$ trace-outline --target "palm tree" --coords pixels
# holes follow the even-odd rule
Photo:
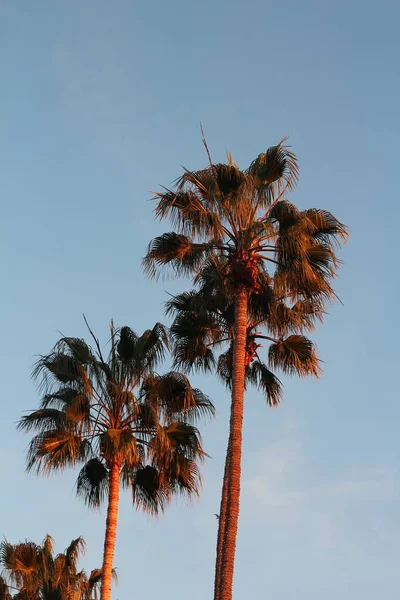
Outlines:
[[[48,534],[40,546],[28,540],[14,545],[4,540],[0,545],[0,564],[6,577],[0,577],[0,600],[94,600],[97,596],[97,589],[101,580],[102,569],[94,569],[88,576],[84,570],[78,570],[79,559],[84,549],[84,540],[80,538],[74,539],[63,553],[54,556],[54,542]],[[12,594],[11,590],[16,593]]]
[[[309,322],[321,316],[326,301],[336,297],[329,281],[336,273],[338,263],[334,247],[347,236],[346,229],[331,213],[318,209],[300,210],[285,198],[285,194],[293,190],[298,179],[297,157],[282,142],[257,157],[246,170],[240,170],[228,154],[227,164],[213,164],[209,154],[210,166],[199,171],[185,170],[173,190],[166,189],[156,194],[157,204],[155,212],[159,218],[170,218],[176,230],[157,237],[150,243],[143,267],[150,276],[154,276],[166,265],[170,265],[176,274],[191,275],[202,290],[204,297],[221,288],[217,281],[223,281],[223,288],[230,299],[232,346],[220,361],[219,370],[223,373],[223,365],[231,361],[231,380],[232,398],[229,437],[223,489],[230,490],[225,517],[219,519],[219,546],[222,556],[217,557],[217,575],[220,567],[220,586],[216,585],[215,600],[231,600],[239,509],[241,468],[243,407],[246,374],[265,386],[268,377],[270,394],[278,394],[277,382],[258,360],[249,368],[257,350],[255,341],[258,323],[254,320],[250,338],[248,328],[252,301],[270,308],[270,322],[275,324],[276,337],[264,336],[271,344],[269,351],[270,367],[280,366],[285,372],[318,376],[319,366],[314,347],[306,337],[291,333],[290,320]],[[181,355],[183,365],[187,359],[187,353],[193,352],[193,365],[213,366],[213,352],[207,345],[208,324],[204,324],[203,339],[186,339],[183,345],[178,343],[175,356]],[[218,339],[223,329],[218,322],[214,332]],[[265,314],[261,317],[260,326],[265,322]],[[201,352],[205,354],[199,362],[198,356]],[[209,343],[217,342],[212,335]],[[218,290],[213,300],[218,301]]]
[[[197,289],[172,297],[166,304],[167,314],[175,316],[170,330],[174,341],[174,366],[190,371],[194,368],[210,371],[214,368],[224,384],[231,388],[232,380],[232,368],[234,320],[234,303],[224,285],[224,279],[219,276],[223,270],[219,262],[198,275],[196,279]],[[284,311],[279,299],[275,296],[270,277],[264,272],[260,272],[258,278],[258,293],[249,296],[245,369],[245,384],[255,384],[265,394],[268,406],[276,406],[282,397],[281,382],[261,359],[259,348],[267,343],[272,348],[269,362],[274,362],[274,348],[280,341],[272,336],[291,335],[285,339],[282,348],[290,356],[294,348],[298,354],[303,349],[307,349],[310,361],[304,374],[318,375],[319,365],[312,342],[302,335],[307,330],[313,330],[315,319],[322,319],[321,307],[316,303],[297,303],[290,308],[286,306]],[[216,597],[219,597],[224,525],[226,521],[226,512],[229,495],[228,482],[228,471],[229,463],[227,461],[219,515],[219,533],[217,543],[217,555],[215,579]],[[288,364],[281,360],[275,366],[280,366],[287,371]],[[300,363],[296,369],[288,369],[297,373],[303,368]]]
[[[133,504],[153,514],[163,510],[173,494],[180,493],[191,495],[198,494],[201,479],[198,464],[205,456],[199,432],[194,425],[199,416],[213,414],[213,405],[200,390],[192,388],[186,376],[174,370],[161,375],[154,371],[163,358],[168,345],[167,330],[158,322],[151,330],[147,330],[140,336],[128,327],[117,330],[112,325],[109,356],[104,358],[99,341],[90,330],[95,343],[95,350],[81,339],[64,337],[58,342],[51,353],[40,358],[34,370],[34,377],[41,377],[41,388],[44,393],[39,409],[22,418],[18,426],[25,431],[38,431],[29,444],[27,469],[45,473],[83,464],[77,479],[77,494],[83,497],[89,506],[98,507],[106,497],[108,503],[102,571],[101,600],[109,600],[111,595],[111,581],[116,535],[120,486],[131,489]]]

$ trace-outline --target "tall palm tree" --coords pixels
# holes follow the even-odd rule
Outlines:
[[[30,541],[14,544],[4,541],[0,545],[0,564],[3,570],[4,577],[0,577],[0,600],[94,600],[97,596],[97,589],[101,580],[101,569],[94,569],[88,576],[84,570],[78,570],[79,559],[84,549],[84,540],[80,538],[74,539],[63,553],[54,555],[54,544],[52,539],[48,534],[42,544],[38,545]]]
[[[34,376],[39,377],[44,395],[39,409],[22,418],[18,426],[25,431],[38,431],[31,441],[28,452],[27,469],[45,473],[83,464],[77,480],[77,492],[90,506],[97,507],[106,497],[108,503],[102,571],[101,600],[109,600],[111,595],[111,582],[116,535],[120,486],[131,488],[133,504],[153,514],[163,510],[173,494],[180,493],[189,495],[198,494],[200,482],[199,463],[205,456],[199,432],[193,423],[203,415],[213,414],[213,405],[200,390],[192,388],[186,375],[173,371],[160,375],[154,371],[164,356],[168,345],[167,330],[158,322],[152,330],[147,330],[140,336],[126,326],[117,331],[111,323],[110,353],[104,358],[98,339],[91,333],[95,343],[95,350],[81,339],[64,337],[58,342],[51,353],[40,358],[34,370]]]
[[[314,329],[314,321],[322,319],[321,306],[317,303],[297,303],[291,307],[285,306],[284,311],[281,300],[275,295],[271,278],[264,272],[260,272],[258,278],[258,292],[249,296],[245,369],[245,385],[254,384],[265,394],[268,405],[274,406],[279,403],[282,393],[281,382],[261,359],[261,347],[268,344],[271,349],[270,362],[286,371],[297,373],[318,375],[319,366],[314,347],[311,341],[304,337],[303,333]],[[207,372],[215,369],[224,384],[231,388],[232,382],[232,369],[234,321],[234,302],[226,288],[224,279],[220,275],[223,270],[219,260],[198,275],[195,279],[197,287],[189,292],[178,294],[166,303],[167,314],[174,317],[171,332],[174,343],[174,366],[190,371],[193,367]],[[221,583],[220,578],[224,528],[229,492],[227,475],[229,463],[227,462],[220,508],[215,581],[216,597],[219,597]],[[305,371],[302,363],[287,363],[286,358],[293,358],[293,350],[297,353],[307,351],[309,355],[309,362]],[[286,336],[282,348],[284,354],[275,359],[275,347],[280,340],[271,336]]]
[[[346,239],[346,229],[331,213],[318,209],[300,210],[285,198],[285,194],[293,190],[297,182],[299,172],[296,158],[283,141],[257,157],[246,170],[240,170],[228,154],[227,164],[213,164],[209,154],[210,166],[199,171],[185,170],[173,190],[166,189],[156,194],[157,204],[155,212],[159,218],[170,218],[176,230],[155,238],[150,244],[143,266],[150,276],[155,276],[163,266],[170,265],[177,274],[191,275],[201,282],[204,277],[209,279],[209,291],[215,283],[215,278],[220,278],[232,300],[233,322],[231,355],[232,367],[232,402],[224,488],[229,490],[225,519],[219,519],[219,537],[223,538],[220,571],[220,593],[217,586],[215,593],[218,600],[231,600],[239,510],[242,442],[243,404],[248,357],[248,321],[250,300],[258,296],[262,301],[268,279],[276,300],[277,322],[281,322],[290,312],[302,314],[321,312],[326,301],[335,297],[330,281],[336,273],[338,263],[335,252],[336,243]],[[277,338],[270,339],[269,360],[271,367],[281,365],[286,372],[317,375],[319,368],[313,345],[300,335],[280,331]],[[206,360],[213,362],[209,349],[204,349]],[[257,363],[252,368],[260,377],[260,369]]]

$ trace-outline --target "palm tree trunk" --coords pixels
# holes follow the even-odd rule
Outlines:
[[[103,559],[101,591],[100,600],[111,600],[111,588],[113,564],[115,547],[118,514],[120,483],[120,467],[118,463],[113,463],[110,469],[109,493],[104,548]]]
[[[221,501],[218,523],[218,531],[216,553],[215,581],[214,584],[214,600],[220,600],[221,584],[221,578],[222,556],[224,543],[226,519],[226,514],[228,501],[229,479],[229,469],[230,463],[229,459],[230,451],[230,438],[228,444],[225,463]]]
[[[239,513],[240,495],[242,439],[243,413],[245,377],[245,364],[247,329],[247,309],[248,295],[246,289],[242,287],[238,290],[235,302],[235,313],[234,336],[232,392],[230,427],[230,439],[228,447],[229,468],[228,487],[228,498],[226,514],[225,531],[222,553],[221,578],[221,589],[219,600],[232,600],[232,593],[235,555]]]

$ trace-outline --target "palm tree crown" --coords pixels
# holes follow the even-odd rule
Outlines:
[[[194,172],[186,170],[177,183],[176,189],[157,193],[156,215],[161,218],[170,217],[176,230],[155,238],[150,244],[144,263],[145,270],[153,277],[163,265],[170,265],[177,274],[192,275],[199,289],[196,293],[181,296],[176,307],[180,317],[174,327],[181,340],[177,347],[176,363],[188,368],[201,365],[205,369],[213,364],[214,356],[210,344],[216,344],[216,334],[226,338],[226,331],[234,322],[234,303],[238,289],[245,289],[249,296],[249,343],[257,338],[257,330],[266,325],[272,337],[269,358],[270,365],[282,367],[285,372],[317,375],[319,370],[313,345],[301,333],[310,330],[315,320],[322,319],[325,302],[335,297],[330,281],[335,276],[338,263],[334,248],[347,237],[346,228],[328,211],[317,209],[300,210],[284,198],[286,193],[292,191],[298,179],[298,166],[294,155],[282,142],[256,158],[245,171],[240,170],[230,157],[227,164],[211,164],[208,168]],[[196,304],[200,309],[195,312],[198,327],[200,314],[211,325],[202,327],[203,337],[192,335],[193,347],[189,343],[189,337],[176,329],[186,312],[185,328]],[[206,299],[210,310],[203,310]],[[172,313],[175,306],[170,302],[169,308]]]
[[[14,544],[4,541],[0,545],[0,564],[3,570],[4,578],[0,577],[0,600],[96,600],[102,573],[101,569],[94,569],[88,576],[84,570],[78,570],[79,559],[84,549],[84,542],[82,538],[74,539],[63,553],[54,555],[54,544],[52,539],[48,534],[42,544],[38,545],[30,541]]]
[[[151,512],[162,510],[173,492],[197,493],[200,480],[197,461],[205,456],[198,431],[192,423],[203,414],[213,414],[213,407],[209,400],[200,390],[192,388],[186,376],[174,371],[161,375],[154,372],[156,366],[164,356],[167,345],[167,332],[161,323],[139,336],[127,326],[117,331],[111,325],[111,349],[108,358],[104,360],[99,344],[95,350],[78,338],[62,338],[51,353],[39,359],[34,372],[35,377],[41,376],[41,385],[44,392],[40,408],[23,417],[18,426],[25,431],[38,430],[29,445],[27,469],[47,472],[83,463],[77,482],[77,492],[90,506],[98,506],[105,497],[108,487],[109,468],[116,463],[120,468],[122,485],[131,489],[134,503]]]

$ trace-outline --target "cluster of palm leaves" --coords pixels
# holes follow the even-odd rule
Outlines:
[[[78,563],[85,546],[82,538],[74,539],[63,553],[54,555],[54,544],[52,539],[48,534],[42,544],[38,545],[30,541],[14,544],[4,541],[0,544],[0,564],[3,570],[3,576],[0,576],[0,600],[97,600],[99,596],[99,590],[102,574],[102,569],[93,569],[89,575],[83,570],[78,570]]]
[[[211,401],[198,389],[192,387],[187,375],[194,370],[216,374],[232,393],[231,416],[219,515],[214,600],[231,600],[239,514],[244,396],[247,386],[254,385],[264,393],[268,405],[276,406],[282,398],[282,385],[276,373],[318,377],[321,369],[315,346],[307,336],[324,317],[326,304],[336,297],[331,284],[339,263],[335,250],[347,236],[346,228],[328,211],[317,209],[300,210],[285,198],[298,181],[297,158],[283,142],[261,154],[243,171],[228,157],[227,163],[214,164],[204,139],[210,165],[199,171],[185,170],[173,188],[157,193],[156,217],[171,219],[174,230],[152,240],[143,263],[146,274],[156,277],[168,265],[178,275],[191,276],[193,288],[168,299],[165,312],[173,319],[169,330],[159,323],[139,336],[130,327],[111,328],[107,356],[88,325],[92,345],[79,338],[62,337],[50,353],[40,358],[33,373],[39,380],[42,399],[39,409],[23,417],[18,425],[22,430],[35,433],[29,445],[27,467],[39,473],[79,466],[77,493],[92,507],[107,501],[107,516],[102,569],[88,576],[72,568],[62,575],[57,598],[90,599],[100,583],[101,600],[110,600],[120,488],[129,488],[134,505],[153,514],[163,510],[175,494],[198,495],[201,481],[199,465],[206,456],[196,424],[199,418],[215,414]],[[3,545],[2,562],[22,600],[50,599],[32,585],[41,578],[20,572],[17,548]],[[175,369],[161,375],[156,370],[170,349]],[[6,580],[0,580],[0,600],[11,600],[12,594]],[[34,556],[42,556],[47,540]],[[63,554],[50,564],[62,564]]]

